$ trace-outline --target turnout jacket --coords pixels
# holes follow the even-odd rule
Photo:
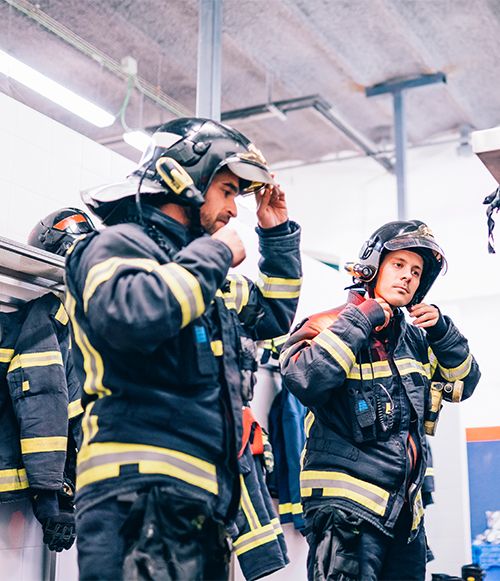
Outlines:
[[[82,423],[83,441],[78,458],[77,485],[77,506],[81,510],[116,494],[166,480],[180,488],[185,495],[204,499],[219,518],[234,517],[239,499],[237,454],[241,435],[241,374],[239,366],[241,337],[268,338],[284,332],[291,325],[299,296],[301,277],[299,247],[299,227],[291,222],[266,231],[258,228],[261,255],[259,281],[255,284],[240,275],[227,275],[233,255],[225,244],[205,235],[190,242],[187,228],[154,208],[143,204],[144,225],[130,222],[115,225],[88,235],[73,246],[66,260],[67,308],[72,322],[77,366],[82,373],[84,416]]]
[[[463,400],[471,395],[480,377],[479,367],[469,351],[467,342],[448,317],[441,318],[445,332],[438,337],[407,323],[399,310],[395,310],[386,342],[382,342],[373,327],[383,323],[382,309],[356,292],[350,292],[347,304],[307,319],[290,337],[284,347],[281,358],[285,385],[310,411],[306,420],[306,450],[301,475],[301,495],[306,511],[324,502],[349,510],[390,535],[404,503],[408,501],[413,513],[411,539],[417,534],[423,513],[421,488],[426,470],[424,435],[424,415],[429,404],[430,380],[449,382],[461,379],[464,383]]]
[[[13,501],[28,495],[31,489],[50,491],[62,490],[64,475],[74,480],[70,468],[76,464],[75,440],[78,432],[78,426],[68,434],[68,423],[71,417],[77,419],[81,409],[79,398],[79,384],[72,364],[68,316],[59,299],[54,294],[47,294],[22,306],[18,311],[0,314],[0,502]]]

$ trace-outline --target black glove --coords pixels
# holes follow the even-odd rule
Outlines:
[[[40,490],[33,490],[32,502],[35,516],[42,526],[43,532],[43,542],[48,546],[49,550],[60,552],[60,551],[69,549],[73,544],[76,537],[75,529],[74,508],[73,500],[74,496],[74,487],[71,482],[65,480],[63,487],[60,491]]]

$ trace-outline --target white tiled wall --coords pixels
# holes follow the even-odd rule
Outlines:
[[[79,193],[81,189],[123,179],[134,167],[133,162],[121,156],[5,95],[0,95],[0,235],[25,243],[27,235],[38,220],[52,211],[64,206],[83,207]]]

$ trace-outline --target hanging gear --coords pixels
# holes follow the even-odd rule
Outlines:
[[[498,212],[500,205],[500,185],[495,191],[490,194],[484,199],[483,203],[488,205],[486,212],[487,216],[488,236],[488,253],[495,253],[494,244],[493,230],[495,226],[495,222],[492,216],[493,212]]]
[[[406,249],[419,254],[424,259],[424,266],[420,284],[409,306],[422,301],[441,271],[446,272],[447,264],[443,251],[435,241],[433,234],[426,224],[418,220],[390,222],[377,229],[361,248],[358,263],[347,263],[345,267],[352,275],[355,280],[363,285],[369,284],[373,286],[384,256],[387,252]]]
[[[115,219],[115,210],[124,199],[135,196],[137,200],[144,196],[162,197],[165,203],[169,202],[197,209],[203,204],[206,193],[216,173],[226,167],[241,180],[240,189],[243,193],[252,193],[266,184],[275,184],[263,155],[243,134],[229,127],[211,120],[199,118],[180,118],[160,126],[153,135],[150,144],[144,153],[136,170],[123,182],[89,190],[82,193],[83,200],[91,210],[109,224]]]
[[[62,208],[51,213],[36,224],[29,235],[27,241],[29,245],[36,247],[49,252],[64,256],[69,248],[78,237],[91,232],[96,229],[90,218],[86,213],[76,208]]]

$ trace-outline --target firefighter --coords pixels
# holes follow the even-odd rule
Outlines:
[[[348,266],[356,282],[345,305],[309,318],[293,332],[284,347],[281,358],[285,385],[313,414],[313,422],[309,422],[304,461],[301,474],[301,490],[309,546],[308,579],[425,579],[426,550],[421,489],[426,469],[424,422],[430,405],[431,382],[436,381],[455,392],[454,382],[463,389],[463,400],[471,395],[480,377],[479,370],[466,341],[450,319],[435,306],[422,301],[446,263],[444,255],[427,226],[418,220],[389,222],[379,228],[362,247],[358,263]],[[402,309],[406,309],[411,323],[405,317]]]
[[[11,503],[27,498],[31,500],[34,513],[43,527],[43,540],[50,550],[58,551],[71,548],[75,538],[74,509],[73,505],[78,417],[82,412],[79,400],[79,385],[71,361],[69,319],[60,300],[54,294],[50,293],[25,304],[16,311],[0,314],[0,406],[1,428],[0,449],[0,503]],[[77,209],[64,208],[49,215],[37,224],[29,236],[29,244],[63,256],[68,244],[79,234],[93,230],[91,221]]]
[[[228,552],[225,525],[234,518],[240,501],[238,454],[241,444],[242,374],[238,361],[245,358],[242,338],[269,338],[286,332],[294,316],[300,289],[299,227],[289,220],[284,194],[271,175],[263,156],[243,134],[219,123],[199,118],[180,118],[158,127],[137,168],[124,182],[84,192],[83,200],[107,227],[75,243],[66,260],[67,304],[75,339],[76,364],[82,375],[84,394],[83,443],[78,456],[77,483],[77,525],[80,577],[84,579],[153,578],[186,579],[227,578]],[[245,255],[243,243],[227,223],[237,212],[235,197],[241,193],[255,193],[261,258],[259,279],[255,284],[238,274],[226,278],[229,268],[240,263]]]

